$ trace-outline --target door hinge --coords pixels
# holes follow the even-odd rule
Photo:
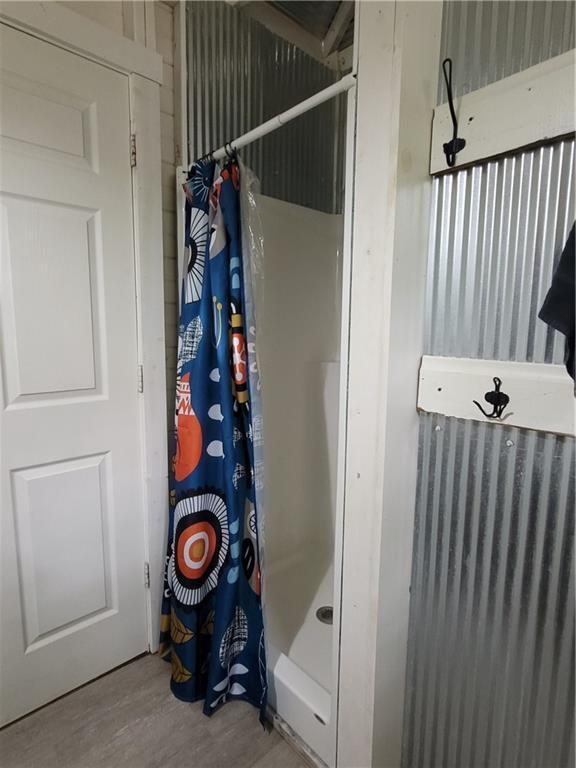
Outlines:
[[[136,167],[137,161],[136,137],[137,136],[133,132],[130,136],[130,161],[131,167]]]
[[[144,562],[144,584],[146,589],[150,589],[150,567],[148,562]]]
[[[138,393],[143,393],[144,387],[144,382],[143,365],[138,365],[137,375],[138,389]]]

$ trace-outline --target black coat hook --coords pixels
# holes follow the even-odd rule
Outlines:
[[[493,419],[501,419],[503,412],[510,400],[509,396],[500,390],[502,383],[501,379],[495,376],[493,379],[495,389],[484,394],[484,398],[493,408],[492,413],[487,413],[478,401],[473,401],[486,418]]]
[[[453,137],[451,141],[443,144],[443,149],[446,156],[447,166],[454,167],[456,160],[456,154],[464,148],[466,144],[465,138],[458,138],[458,123],[453,103],[452,80],[452,62],[451,58],[445,58],[442,65],[447,92],[449,108],[453,127]]]

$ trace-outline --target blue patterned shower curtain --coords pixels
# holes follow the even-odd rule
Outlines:
[[[161,621],[161,654],[172,661],[171,688],[175,696],[186,701],[204,700],[204,713],[210,715],[229,698],[250,701],[264,713],[267,685],[254,479],[254,459],[247,334],[244,324],[245,295],[239,197],[240,171],[235,159],[221,169],[212,161],[196,161],[185,184],[187,269],[183,278],[178,352],[176,406],[176,448],[171,470],[168,550]]]

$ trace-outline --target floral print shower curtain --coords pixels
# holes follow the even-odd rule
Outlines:
[[[204,700],[204,713],[210,715],[229,698],[245,699],[259,708],[263,718],[266,701],[266,669],[254,479],[254,431],[251,417],[248,348],[244,316],[245,294],[239,200],[240,170],[235,159],[221,169],[211,160],[200,160],[192,166],[185,186],[187,267],[182,284],[176,391],[176,448],[171,470],[168,548],[161,622],[161,654],[171,661],[171,688],[175,696],[186,701]]]

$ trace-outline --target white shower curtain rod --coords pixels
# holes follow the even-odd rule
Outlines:
[[[272,118],[222,147],[212,152],[212,156],[216,161],[225,158],[227,154],[226,149],[237,150],[264,136],[309,110],[341,93],[350,90],[356,83],[356,74],[348,74],[333,84],[291,108]]]

